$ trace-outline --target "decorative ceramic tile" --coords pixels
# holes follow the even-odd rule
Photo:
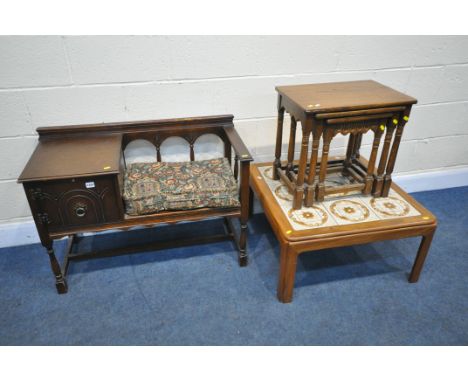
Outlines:
[[[323,227],[331,224],[326,224],[328,223],[329,216],[325,210],[317,206],[307,208],[303,208],[299,210],[289,209],[288,214],[289,220],[297,224],[306,228]]]
[[[343,225],[381,220],[363,201],[360,195],[358,196],[354,196],[332,200],[325,201],[319,204],[323,204],[329,214],[333,216],[339,225]]]
[[[416,216],[421,215],[417,210],[404,200],[404,198],[391,188],[391,190],[388,197],[382,198],[376,198],[370,197],[365,200],[369,207],[382,219],[391,219],[396,218]]]
[[[278,180],[273,180],[272,173],[272,166],[258,167],[262,176],[294,230],[303,230],[338,225],[344,225],[421,215],[417,210],[404,200],[402,196],[392,189],[387,198],[375,198],[371,196],[365,196],[356,191],[330,195],[322,202],[317,202],[311,207],[304,207],[299,210],[292,210],[292,202],[293,198],[286,187]],[[325,183],[329,186],[335,186],[349,184],[349,179],[342,176],[338,173],[329,174]]]
[[[291,193],[289,193],[288,189],[285,185],[281,184],[280,184],[274,189],[274,193],[276,197],[284,201],[290,201],[290,203],[293,199],[293,197]]]

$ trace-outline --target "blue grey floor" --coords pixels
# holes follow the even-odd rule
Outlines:
[[[46,253],[40,245],[0,249],[0,344],[85,345],[89,344],[216,345],[468,345],[468,187],[419,193],[413,195],[439,218],[439,226],[420,280],[416,285],[406,282],[420,239],[409,239],[322,251],[302,255],[299,260],[294,299],[291,304],[280,304],[275,297],[278,269],[278,244],[263,215],[256,215],[250,223],[249,249],[251,262],[247,268],[238,268],[235,249],[229,242],[144,253],[71,264],[69,278],[69,294],[56,295]],[[89,237],[85,238],[82,247],[100,248],[136,241],[201,234],[222,228],[219,220]],[[59,253],[63,253],[64,242],[59,242],[56,247]]]

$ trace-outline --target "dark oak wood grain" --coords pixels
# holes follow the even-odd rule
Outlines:
[[[114,174],[119,172],[119,166],[121,154],[121,150],[122,134],[111,134],[99,138],[82,136],[50,139],[41,139],[22,173],[17,180],[20,182],[27,182],[37,180],[47,180],[61,178],[86,176],[89,175]]]
[[[253,159],[234,127],[232,115],[215,116],[162,120],[38,128],[39,143],[18,180],[23,185],[41,241],[49,256],[51,268],[56,280],[56,288],[59,293],[67,293],[68,287],[65,276],[70,261],[98,257],[100,253],[84,254],[72,254],[73,238],[70,244],[64,267],[60,267],[53,250],[53,240],[67,236],[75,238],[77,234],[115,229],[127,229],[137,226],[151,226],[162,223],[176,223],[184,221],[196,221],[214,217],[226,219],[240,218],[240,233],[235,233],[232,224],[227,224],[227,235],[216,235],[196,240],[181,239],[162,244],[158,242],[157,247],[163,248],[171,245],[192,245],[197,242],[209,242],[224,239],[234,240],[239,252],[239,265],[247,266],[247,222],[250,210],[249,179],[250,163]],[[155,144],[157,153],[154,161],[161,161],[160,147],[166,138],[176,136],[184,138],[189,144],[190,160],[196,160],[194,144],[202,134],[216,134],[224,143],[224,154],[232,164],[231,154],[234,150],[234,172],[237,179],[240,172],[239,189],[240,207],[228,208],[203,208],[186,211],[165,211],[149,215],[129,216],[124,213],[124,205],[122,197],[123,151],[128,144],[136,139],[144,139]],[[122,253],[128,249],[104,251],[103,256]],[[138,249],[143,250],[150,246],[143,246]]]

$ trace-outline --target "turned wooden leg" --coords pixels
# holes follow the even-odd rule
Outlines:
[[[249,186],[250,166],[250,161],[241,162],[241,172],[240,195],[241,208],[240,227],[239,250],[239,266],[245,266],[248,264],[247,245],[247,234],[248,228],[247,224],[248,220],[250,207],[251,190]]]
[[[363,193],[367,195],[371,193],[374,179],[375,164],[378,150],[382,133],[385,129],[385,125],[381,125],[378,130],[374,130],[374,137],[371,154],[368,162],[368,166]]]
[[[387,165],[387,161],[391,142],[395,128],[395,127],[398,122],[395,118],[387,125],[387,129],[385,137],[382,151],[377,172],[377,175],[374,181],[372,193],[374,197],[380,197],[382,192],[383,180],[383,175]]]
[[[388,162],[384,179],[384,182],[381,195],[384,197],[387,197],[389,193],[391,187],[392,179],[391,175],[394,169],[395,164],[398,151],[404,127],[409,118],[410,107],[408,108],[404,114],[403,118],[401,119],[397,128],[394,140]]]
[[[354,159],[358,159],[360,156],[360,151],[362,140],[363,133],[357,133],[356,135],[356,139],[355,139],[352,157]]]
[[[313,137],[311,155],[309,167],[309,172],[307,182],[307,186],[305,200],[305,205],[308,207],[312,207],[314,200],[314,194],[315,182],[316,168],[318,159],[318,155],[319,147],[322,131],[321,126],[318,126],[316,130],[312,132]]]
[[[253,216],[254,210],[254,195],[253,191],[249,186],[249,215],[248,213],[249,218]]]
[[[291,122],[290,133],[288,151],[287,166],[286,170],[288,175],[293,171],[293,167],[294,155],[295,148],[296,128],[297,124],[295,119],[294,116],[291,116]]]
[[[356,134],[350,133],[348,143],[345,160],[344,161],[343,172],[341,173],[345,176],[349,175],[348,174],[348,169],[351,165],[352,161],[352,158],[354,150],[356,138]]]
[[[411,273],[409,277],[409,283],[416,283],[419,278],[427,255],[435,232],[435,228],[430,233],[423,236],[421,241],[415,261],[413,265]]]
[[[306,124],[302,130],[303,134],[302,139],[300,157],[299,162],[297,179],[293,199],[293,209],[301,209],[304,195],[304,181],[306,169],[309,141],[311,130],[309,124]]]
[[[284,113],[285,109],[280,107],[278,108],[277,131],[276,139],[275,154],[275,158],[273,166],[273,179],[278,180],[279,178],[278,171],[281,167],[281,159],[283,127]],[[281,101],[281,97],[279,95],[278,103],[282,102]]]
[[[62,273],[60,266],[56,258],[53,248],[53,241],[44,245],[47,251],[49,258],[52,270],[54,274],[55,278],[55,282],[58,294],[62,294],[67,293],[68,289],[67,283],[65,278]]]
[[[323,201],[325,196],[325,180],[327,171],[328,161],[329,149],[332,137],[333,137],[333,133],[332,129],[327,129],[324,134],[323,143],[322,157],[321,161],[319,177],[319,182],[317,186],[316,195],[316,201]]]
[[[238,182],[239,166],[239,159],[238,155],[235,155],[234,160],[234,168],[233,173],[234,177]]]
[[[239,266],[243,267],[248,265],[247,244],[247,231],[248,227],[246,223],[241,223],[240,228],[240,236],[239,245],[240,249],[239,254]]]
[[[278,285],[277,294],[278,299],[283,303],[288,303],[292,301],[297,261],[298,255],[294,252],[290,250],[289,244],[281,244],[280,261],[280,268]]]

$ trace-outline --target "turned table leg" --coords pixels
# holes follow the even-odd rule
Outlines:
[[[296,130],[297,122],[296,124],[296,120],[293,115],[292,117],[291,115],[291,122],[290,133],[288,151],[287,166],[286,171],[288,175],[293,171],[294,152],[295,148]]]
[[[342,173],[345,177],[348,173],[348,169],[351,165],[355,142],[356,138],[356,134],[350,132],[349,136],[347,148],[346,155],[344,162],[343,171]]]
[[[280,301],[284,303],[288,303],[292,301],[293,292],[297,261],[298,254],[291,250],[288,244],[281,244],[280,261],[280,268],[278,286],[277,292],[277,296]]]
[[[363,193],[367,195],[371,193],[374,179],[374,175],[375,165],[376,160],[381,137],[382,133],[385,129],[385,125],[381,125],[378,129],[374,131],[374,137],[371,154],[368,162],[368,166]]]
[[[353,152],[352,157],[354,159],[356,159],[360,157],[360,150],[362,141],[363,133],[357,133],[356,135],[356,139],[355,139]]]
[[[415,261],[413,265],[411,273],[409,277],[409,283],[416,283],[418,280],[430,247],[435,231],[435,227],[431,232],[423,236],[421,241]]]
[[[382,190],[382,196],[387,197],[389,193],[391,187],[392,179],[391,175],[394,169],[396,159],[404,127],[409,118],[410,109],[407,109],[405,114],[399,124],[397,128],[394,140],[388,162],[384,179],[384,184]]]
[[[302,134],[303,132],[301,147],[297,178],[293,200],[293,209],[301,209],[304,195],[304,181],[306,169],[308,152],[309,142],[311,131],[310,124],[306,122],[306,125],[302,129]]]
[[[42,214],[41,198],[37,199],[33,196],[32,196],[30,192],[26,191],[27,197],[36,226],[41,243],[46,250],[49,258],[51,269],[55,277],[55,282],[57,291],[60,295],[68,292],[68,288],[65,276],[62,272],[61,267],[55,255],[53,247],[53,240],[50,238],[48,230],[48,225],[50,221],[47,214]]]
[[[278,100],[278,106],[277,129],[276,141],[275,152],[275,158],[273,166],[273,179],[278,180],[279,178],[278,171],[281,167],[281,157],[282,145],[283,125],[284,115],[285,109],[280,106],[281,98],[279,95]]]
[[[329,151],[331,140],[333,136],[333,129],[326,129],[323,138],[323,146],[321,162],[320,166],[319,181],[318,186],[317,184],[316,199],[318,201],[323,201],[325,194],[325,180],[327,172],[328,160]]]
[[[377,175],[374,182],[372,193],[374,197],[380,197],[381,195],[383,183],[383,175],[387,165],[387,161],[389,153],[390,146],[394,131],[395,127],[398,122],[396,119],[393,119],[391,123],[387,125],[387,129],[385,137],[382,151],[377,172]]]
[[[42,244],[47,251],[49,257],[51,268],[54,274],[56,287],[58,293],[61,294],[67,293],[68,289],[67,283],[65,278],[62,273],[61,268],[57,259],[54,252],[53,246],[53,242],[52,240]]]
[[[313,137],[312,144],[311,156],[310,160],[309,171],[307,182],[307,187],[306,192],[305,203],[306,207],[312,207],[314,200],[314,192],[315,184],[316,168],[318,159],[318,155],[319,147],[322,131],[321,126],[318,126],[312,133]]]

